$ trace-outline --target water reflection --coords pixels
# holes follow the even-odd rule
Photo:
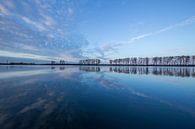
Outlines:
[[[84,117],[85,110],[83,110],[78,101],[80,96],[85,88],[85,86],[82,86],[79,82],[79,78],[80,74],[72,74],[64,73],[64,67],[55,67],[55,69],[48,67],[44,70],[30,70],[26,71],[2,72],[0,75],[4,78],[0,78],[6,80],[0,80],[0,125],[1,129],[12,129],[16,128],[21,129],[46,129],[50,128],[55,129],[71,128],[75,128],[82,124],[80,122]],[[71,67],[70,67],[68,72],[72,72]],[[67,79],[68,77],[73,79]]]
[[[57,68],[60,70],[65,70],[66,67],[64,66],[52,66],[51,69],[53,70]]]
[[[137,66],[112,66],[110,67],[106,67],[108,69],[105,71],[120,73],[130,74],[145,75],[154,75],[167,76],[184,77],[195,77],[195,68],[193,67],[157,67]],[[98,67],[94,66],[95,67],[81,67],[78,69],[82,71],[93,72],[100,72],[102,68],[103,69],[105,70],[105,67]]]
[[[79,67],[79,70],[83,71],[92,72],[100,72],[100,67]]]
[[[121,73],[132,74],[146,75],[150,74],[155,75],[167,76],[184,77],[195,77],[195,68],[193,67],[189,68],[191,67],[110,67],[110,71],[113,72]]]
[[[10,78],[19,77],[33,76],[37,75],[46,74],[52,73],[63,72],[66,68],[65,66],[55,67],[57,66],[47,67],[42,66],[38,67],[33,67],[17,66],[19,67],[15,66],[10,66],[2,67],[1,65],[0,70],[0,79]],[[70,68],[67,70],[70,70],[71,67],[67,67]]]
[[[162,129],[171,127],[172,128],[183,128],[194,129],[195,125],[195,86],[194,88],[195,79],[189,77],[194,77],[194,67],[108,67],[90,67],[84,66],[80,67],[74,66],[50,66],[44,67],[40,66],[38,67],[14,67],[8,68],[0,67],[0,129],[11,129],[15,128],[20,129],[97,129],[106,129],[110,128],[114,129],[125,128],[136,128],[138,129],[151,128]],[[127,74],[144,75],[159,75],[162,77],[159,78],[155,76],[126,76]],[[175,78],[169,78],[169,76],[175,76]],[[178,77],[188,77],[186,78],[176,78]],[[124,74],[115,74],[117,73],[126,73]]]
[[[2,68],[0,68],[0,78],[17,77],[24,76],[28,76],[40,74],[45,74],[53,72],[58,72],[63,71],[70,70],[70,68],[75,69],[79,69],[80,71],[91,72],[112,72],[129,74],[142,75],[155,75],[165,76],[184,77],[195,77],[195,67],[160,67],[134,66],[113,66],[109,67],[105,66],[106,67],[88,66],[77,67],[67,66],[62,66],[42,67],[44,68],[36,67],[20,67],[22,66],[16,67],[5,67],[2,71]]]

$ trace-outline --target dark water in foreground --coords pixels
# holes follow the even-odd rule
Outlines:
[[[57,66],[53,67],[47,66],[0,66],[0,129],[131,129],[165,129],[169,128],[174,129],[195,129],[195,68],[177,67],[86,67],[69,66],[65,67]]]

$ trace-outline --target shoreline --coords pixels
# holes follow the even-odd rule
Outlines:
[[[42,66],[40,65],[51,66],[67,66],[71,65],[78,66],[164,66],[168,67],[166,66],[171,67],[195,67],[195,65],[137,65],[123,64],[0,64],[0,66],[7,66],[5,65],[10,66],[15,66],[13,65],[17,66],[15,65],[20,66],[25,65],[30,66],[39,65]]]

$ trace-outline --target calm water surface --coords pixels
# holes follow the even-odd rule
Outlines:
[[[0,129],[131,129],[165,129],[169,128],[174,129],[195,129],[195,68],[191,67],[120,67],[90,67],[66,66],[68,67],[57,66],[53,67],[49,66],[0,66]]]

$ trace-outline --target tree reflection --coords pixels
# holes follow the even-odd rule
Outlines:
[[[79,70],[83,71],[92,72],[100,72],[100,67],[79,67]]]
[[[189,67],[135,67],[137,66],[133,67],[128,67],[124,66],[126,67],[110,67],[109,70],[111,72],[123,73],[130,74],[149,75],[148,74],[164,76],[168,76],[183,77],[195,77],[195,68]]]
[[[106,67],[107,70],[105,71],[120,73],[130,74],[145,75],[154,75],[167,76],[184,77],[195,77],[195,68],[193,67],[152,67],[142,66],[144,67],[138,66],[112,66],[110,67]],[[100,72],[103,67],[96,67],[90,66],[88,67],[79,67],[79,70],[89,72]]]

